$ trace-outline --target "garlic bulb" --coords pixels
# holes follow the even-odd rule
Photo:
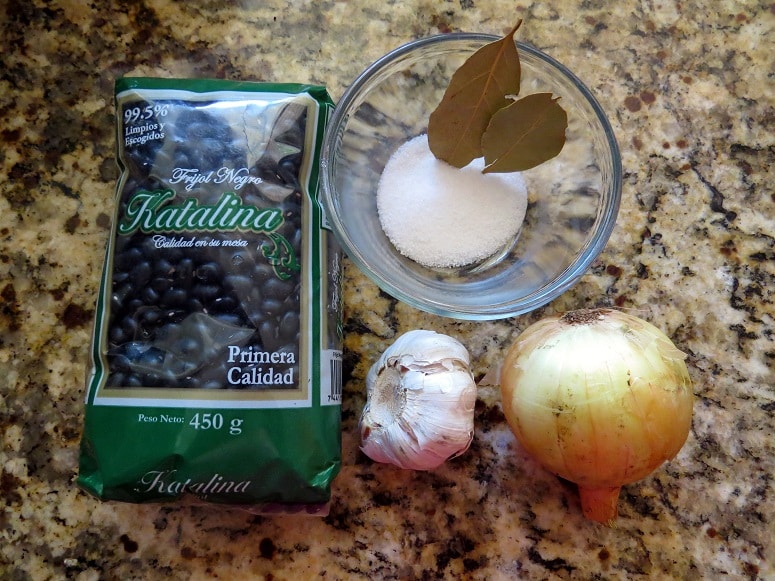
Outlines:
[[[427,470],[436,468],[449,458],[460,455],[468,449],[473,437],[473,419],[476,396],[476,385],[469,367],[470,360],[468,352],[462,344],[449,336],[426,330],[413,330],[399,337],[372,366],[367,376],[367,401],[360,420],[361,448],[371,459],[408,469]]]
[[[505,416],[514,434],[528,453],[551,472],[578,484],[583,513],[588,519],[611,524],[617,515],[617,502],[621,486],[644,478],[678,453],[688,437],[692,420],[693,390],[684,355],[663,332],[644,320],[617,310],[598,309],[576,311],[543,319],[524,330],[507,353],[501,373],[501,386]]]

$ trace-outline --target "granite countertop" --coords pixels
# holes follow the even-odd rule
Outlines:
[[[341,2],[90,2],[9,1],[0,20],[0,176],[0,579],[265,579],[452,578],[494,579],[775,578],[775,419],[775,100],[773,96],[775,5],[768,0],[542,1],[429,0]],[[460,30],[505,34],[518,17],[525,19],[519,38],[545,50],[572,69],[590,87],[608,113],[621,145],[624,170],[623,198],[618,223],[604,252],[574,288],[531,315],[484,323],[462,322],[421,313],[383,294],[349,263],[345,263],[345,371],[342,470],[335,483],[328,517],[267,517],[190,505],[132,505],[97,501],[75,487],[92,316],[112,210],[115,178],[113,83],[121,74],[308,82],[327,85],[335,100],[362,69],[384,53],[415,37]],[[495,366],[519,331],[546,314],[594,305],[628,308],[662,328],[685,353],[697,396],[691,434],[678,456],[643,481],[623,487],[615,529],[583,520],[575,488],[543,471],[520,448],[506,425],[497,389],[481,387],[477,403],[475,441],[469,452],[432,472],[411,472],[373,463],[358,450],[357,420],[365,399],[364,379],[369,366],[400,332],[423,327],[456,336],[470,349],[477,378]]]

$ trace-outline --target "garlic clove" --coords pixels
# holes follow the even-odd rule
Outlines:
[[[450,458],[460,455],[468,449],[473,438],[473,416],[477,392],[473,376],[469,368],[470,358],[464,346],[453,338],[432,331],[416,330],[402,335],[388,348],[371,368],[367,376],[367,400],[360,422],[362,449],[369,457],[378,462],[390,463],[403,468],[419,470],[434,469]]]

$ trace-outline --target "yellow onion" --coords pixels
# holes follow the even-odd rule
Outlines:
[[[599,309],[575,311],[541,320],[524,330],[506,354],[500,377],[504,412],[511,429],[526,451],[549,471],[577,484],[585,518],[611,525],[617,515],[617,503],[621,486],[644,478],[677,454],[687,439],[692,419],[693,394],[684,354],[658,329],[642,319],[616,310]]]

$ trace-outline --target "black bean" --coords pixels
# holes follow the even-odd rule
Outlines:
[[[154,305],[158,303],[160,298],[160,294],[153,286],[147,286],[143,288],[140,294],[140,297],[146,305]]]
[[[220,286],[213,284],[197,284],[192,287],[191,291],[191,295],[204,302],[207,302],[216,298],[220,295],[222,291]]]
[[[192,258],[183,258],[177,265],[175,269],[176,278],[187,285],[192,278],[195,269],[194,262]]]
[[[232,272],[243,274],[248,272],[251,269],[252,263],[251,257],[248,251],[235,251],[231,258],[231,268]]]
[[[263,287],[263,293],[266,298],[280,300],[284,300],[291,294],[294,289],[294,284],[291,282],[281,280],[275,277],[266,281]]]
[[[201,384],[200,389],[221,389],[224,387],[223,383],[216,379],[212,379],[208,381]]]
[[[138,359],[139,363],[146,366],[159,367],[164,363],[164,353],[161,349],[151,348],[142,353]]]
[[[112,366],[118,369],[125,370],[129,370],[132,366],[132,362],[129,357],[122,354],[114,354],[116,353],[110,355],[109,359]]]
[[[202,389],[218,389],[227,387],[226,377],[228,370],[227,366],[222,362],[216,362],[201,368],[197,374],[198,380]]]
[[[250,296],[255,290],[256,296],[258,293],[258,288],[250,277],[243,275],[230,275],[224,278],[224,283],[233,290],[240,296]]]
[[[165,324],[174,323],[179,323],[183,321],[189,314],[184,310],[178,309],[170,309],[163,312]]]
[[[168,258],[161,257],[157,260],[154,266],[154,272],[161,275],[168,276],[174,271],[173,265]]]
[[[123,305],[125,299],[129,296],[133,289],[132,283],[123,283],[118,289],[113,292],[111,299],[111,307],[114,309],[120,309]]]
[[[200,382],[197,376],[187,376],[179,380],[179,386],[184,388],[193,389],[198,389],[200,385]]]
[[[116,256],[115,263],[116,268],[122,271],[128,271],[138,263],[144,259],[143,253],[139,248],[132,247],[119,254]]]
[[[270,317],[275,317],[283,312],[283,304],[280,300],[276,299],[264,299],[260,304],[260,308],[262,312]]]
[[[172,280],[166,277],[158,277],[153,279],[150,283],[150,288],[151,288],[158,293],[162,293],[168,290],[172,285]]]
[[[173,265],[171,273],[175,271],[175,266],[184,256],[186,251],[181,248],[172,248],[170,249],[165,249],[164,251],[166,259]]]
[[[301,153],[289,155],[279,161],[278,166],[278,173],[283,182],[296,188],[299,187],[297,176],[301,160]]]
[[[197,278],[205,283],[213,283],[220,280],[222,277],[222,268],[215,262],[206,262],[206,263],[199,265],[195,272]]]
[[[161,305],[165,307],[181,307],[185,306],[188,296],[185,290],[180,288],[171,288],[165,291],[161,298]]]
[[[290,342],[295,338],[300,328],[299,313],[292,311],[288,311],[281,318],[279,326],[279,337],[284,340]]]
[[[300,302],[300,296],[298,290],[287,297],[283,302],[284,308],[287,310],[295,311],[299,312]]]
[[[220,322],[227,325],[231,325],[236,327],[243,326],[244,322],[242,318],[239,315],[230,313],[219,313],[214,316],[215,319]]]
[[[234,333],[242,345],[265,351],[288,350],[298,355],[300,280],[298,272],[279,269],[279,273],[291,279],[282,281],[260,251],[266,238],[255,236],[247,247],[224,246],[217,243],[251,236],[245,233],[185,233],[181,236],[214,241],[207,247],[165,247],[157,244],[157,235],[138,232],[114,239],[111,307],[108,325],[110,384],[117,387],[180,387],[200,389],[247,389],[255,386],[228,383],[229,366],[225,362],[225,346],[216,341],[218,324],[245,330]],[[167,102],[179,112],[165,128],[165,141],[151,140],[151,146],[136,146],[126,149],[129,169],[119,205],[119,213],[124,213],[130,196],[139,190],[154,191],[171,187],[158,176],[165,173],[158,166],[195,168],[201,171],[248,167],[250,174],[291,192],[279,205],[268,201],[252,183],[239,192],[244,202],[258,206],[277,205],[283,212],[284,224],[279,230],[301,259],[302,195],[298,183],[303,151],[277,158],[291,146],[303,150],[306,144],[306,108],[287,107],[278,117],[263,155],[249,168],[241,125],[236,131],[222,114],[175,100]],[[225,190],[204,186],[190,191],[177,191],[180,198],[197,197],[200,204],[215,204]],[[167,240],[174,234],[162,233]]]
[[[126,383],[126,375],[122,372],[115,372],[108,378],[107,385],[110,387],[123,387]]]
[[[137,334],[139,329],[139,325],[137,320],[130,316],[126,316],[121,322],[121,327],[126,335],[130,340],[134,339]]]
[[[125,343],[129,338],[123,328],[119,326],[115,326],[110,329],[109,334],[109,341],[114,345],[119,345]]]
[[[113,276],[113,284],[128,282],[129,281],[130,273],[121,271],[117,271]]]
[[[182,356],[191,355],[201,351],[202,345],[197,339],[188,336],[184,336],[178,341],[177,348],[177,353]]]
[[[152,265],[146,260],[142,260],[133,267],[130,273],[130,279],[133,285],[137,287],[142,287],[146,285],[151,278],[153,271]]]
[[[149,307],[144,309],[138,313],[141,319],[141,323],[147,325],[153,325],[158,322],[161,318],[161,311],[157,308],[153,307]]]
[[[134,374],[129,374],[126,378],[123,385],[127,387],[144,387],[144,382],[138,375]]]
[[[149,373],[144,375],[143,382],[145,387],[160,387],[164,386],[165,382],[161,375],[154,373]]]
[[[302,233],[301,229],[297,229],[293,234],[293,235],[289,240],[298,257],[300,255],[302,246]]]
[[[271,266],[265,262],[259,262],[255,267],[252,274],[253,280],[255,280],[257,284],[263,283],[272,279],[276,276]]]
[[[232,295],[228,295],[217,297],[217,298],[210,302],[210,309],[218,313],[233,313],[238,307],[238,302]]]
[[[276,323],[271,321],[266,321],[259,326],[259,334],[265,350],[275,350],[283,344],[279,336],[278,327]]]

